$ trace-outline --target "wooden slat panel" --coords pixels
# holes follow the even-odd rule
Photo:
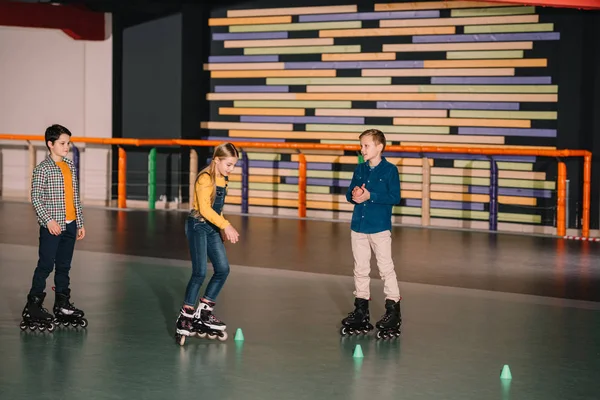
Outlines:
[[[234,18],[209,18],[208,25],[211,26],[219,26],[242,25],[267,24],[288,23],[292,22],[292,16],[273,16],[271,17],[256,17]]]
[[[227,17],[245,17],[266,16],[289,15],[303,15],[316,14],[339,13],[350,13],[357,12],[357,5],[343,5],[341,6],[328,6],[306,7],[295,7],[273,8],[254,9],[232,10],[227,10]]]

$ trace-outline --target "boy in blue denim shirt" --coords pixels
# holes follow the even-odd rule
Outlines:
[[[342,320],[342,335],[356,331],[368,332],[374,328],[369,322],[370,278],[370,270],[371,248],[375,254],[380,275],[384,283],[385,305],[386,312],[376,324],[378,331],[377,338],[399,336],[401,322],[399,289],[391,251],[391,219],[393,206],[400,203],[400,181],[397,167],[389,162],[382,156],[386,143],[385,135],[377,129],[370,129],[363,132],[359,137],[362,155],[365,161],[357,166],[346,195],[348,201],[355,205],[351,223],[351,240],[354,259],[355,309]]]

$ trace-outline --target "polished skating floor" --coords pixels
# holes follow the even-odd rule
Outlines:
[[[193,338],[180,348],[173,340],[174,323],[191,270],[183,230],[184,213],[159,211],[153,213],[86,208],[87,237],[77,244],[72,273],[73,301],[85,311],[90,324],[86,330],[61,328],[53,333],[21,332],[18,323],[37,258],[37,230],[30,204],[0,202],[0,399],[166,399],[177,398],[238,399],[418,399],[484,400],[491,399],[599,399],[600,343],[600,244],[525,236],[394,227],[394,254],[402,292],[403,334],[397,341],[378,341],[373,337],[339,338],[339,322],[352,308],[352,264],[347,223],[230,216],[242,235],[241,243],[227,246],[233,269],[215,312],[228,323],[229,341],[221,342]],[[376,320],[383,312],[382,285],[373,270],[371,313]],[[499,374],[504,364],[509,364],[514,379],[502,382]],[[352,358],[356,344],[360,344],[365,358]],[[237,328],[243,329],[244,342],[232,340]],[[50,290],[48,308],[54,300]]]

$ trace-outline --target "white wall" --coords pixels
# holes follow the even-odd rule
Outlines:
[[[0,26],[0,133],[19,135],[43,135],[46,127],[54,123],[66,126],[75,137],[112,137],[112,37],[102,42],[75,41],[60,30],[5,27]],[[106,204],[110,187],[110,147],[77,144],[81,152],[80,176],[82,191],[82,198],[85,203]],[[28,198],[30,173],[28,151],[23,142],[0,141],[0,194],[6,198]],[[40,162],[46,154],[44,142],[35,142],[37,149],[36,162]]]

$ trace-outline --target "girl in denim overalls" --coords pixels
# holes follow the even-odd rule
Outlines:
[[[221,340],[227,340],[226,325],[212,313],[217,297],[223,286],[229,273],[229,266],[223,241],[227,239],[232,243],[238,242],[239,234],[225,218],[222,214],[227,189],[228,175],[232,172],[239,157],[237,149],[230,143],[225,143],[216,147],[210,164],[200,172],[196,180],[191,212],[186,219],[185,230],[190,250],[192,265],[192,275],[186,288],[185,297],[176,325],[176,339],[182,346],[185,342],[185,337],[197,334],[201,337],[208,335],[211,339],[217,337]],[[205,293],[196,309],[200,289],[206,276],[207,268],[207,255],[213,265],[214,273],[207,286]]]

